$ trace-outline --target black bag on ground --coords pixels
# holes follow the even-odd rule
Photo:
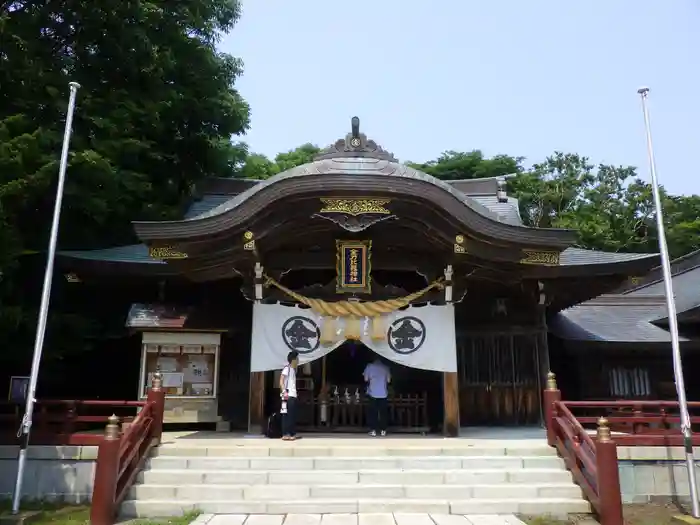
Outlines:
[[[267,424],[266,432],[265,433],[266,437],[274,439],[278,439],[282,437],[282,425],[281,423],[282,415],[278,413],[274,413],[268,417]]]

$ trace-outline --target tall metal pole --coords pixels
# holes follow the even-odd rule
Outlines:
[[[69,82],[70,93],[60,163],[58,181],[45,271],[40,308],[36,333],[29,385],[27,393],[26,406],[21,426],[18,433],[20,444],[17,473],[12,505],[12,514],[18,514],[22,492],[22,484],[25,470],[27,450],[32,423],[32,419],[35,402],[35,395],[47,321],[50,299],[55,256],[58,235],[65,179],[74,111],[77,91],[81,86],[75,82]]]
[[[677,317],[673,290],[671,268],[666,239],[662,210],[662,206],[656,169],[647,103],[649,88],[643,87],[638,90],[641,99],[645,125],[648,156],[657,224],[659,249],[660,251],[671,341],[675,382],[680,411],[681,427],[684,438],[684,445],[687,465],[693,517],[700,518],[700,506],[698,500],[697,485],[692,440],[692,430],[688,409],[679,341]]]

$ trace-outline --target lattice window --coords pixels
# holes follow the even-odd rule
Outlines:
[[[638,367],[615,367],[608,370],[608,390],[611,397],[628,399],[646,397],[651,396],[651,385],[648,368]]]

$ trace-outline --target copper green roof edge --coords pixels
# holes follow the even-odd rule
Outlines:
[[[138,244],[97,250],[58,251],[59,256],[77,259],[107,262],[141,264],[167,264],[163,261],[150,258],[148,247],[144,244]],[[656,256],[656,254],[635,254],[603,252],[573,248],[569,248],[562,253],[562,266],[570,266],[598,264],[611,264],[643,259]]]
[[[635,261],[654,258],[658,258],[660,254],[654,253],[636,253],[610,252],[586,249],[573,247],[569,247],[561,252],[560,261],[560,265],[565,266],[582,266],[596,264],[611,264]]]
[[[88,261],[107,262],[129,264],[153,264],[162,265],[166,264],[164,261],[156,259],[150,258],[148,247],[144,244],[137,244],[104,249],[94,250],[59,251],[58,256],[63,257]]]

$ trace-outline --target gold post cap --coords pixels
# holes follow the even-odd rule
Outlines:
[[[609,421],[604,417],[600,417],[597,422],[598,426],[597,431],[597,438],[599,442],[607,442],[611,441],[611,433],[609,425]]]
[[[108,423],[105,429],[105,439],[111,440],[118,439],[120,430],[120,424],[119,426],[120,421],[116,414],[114,414],[108,418]]]
[[[154,374],[153,374],[151,382],[151,388],[156,391],[161,389],[162,387],[162,374],[158,368]]]
[[[556,380],[556,376],[553,372],[549,371],[547,375],[547,390],[557,390],[558,388]]]

